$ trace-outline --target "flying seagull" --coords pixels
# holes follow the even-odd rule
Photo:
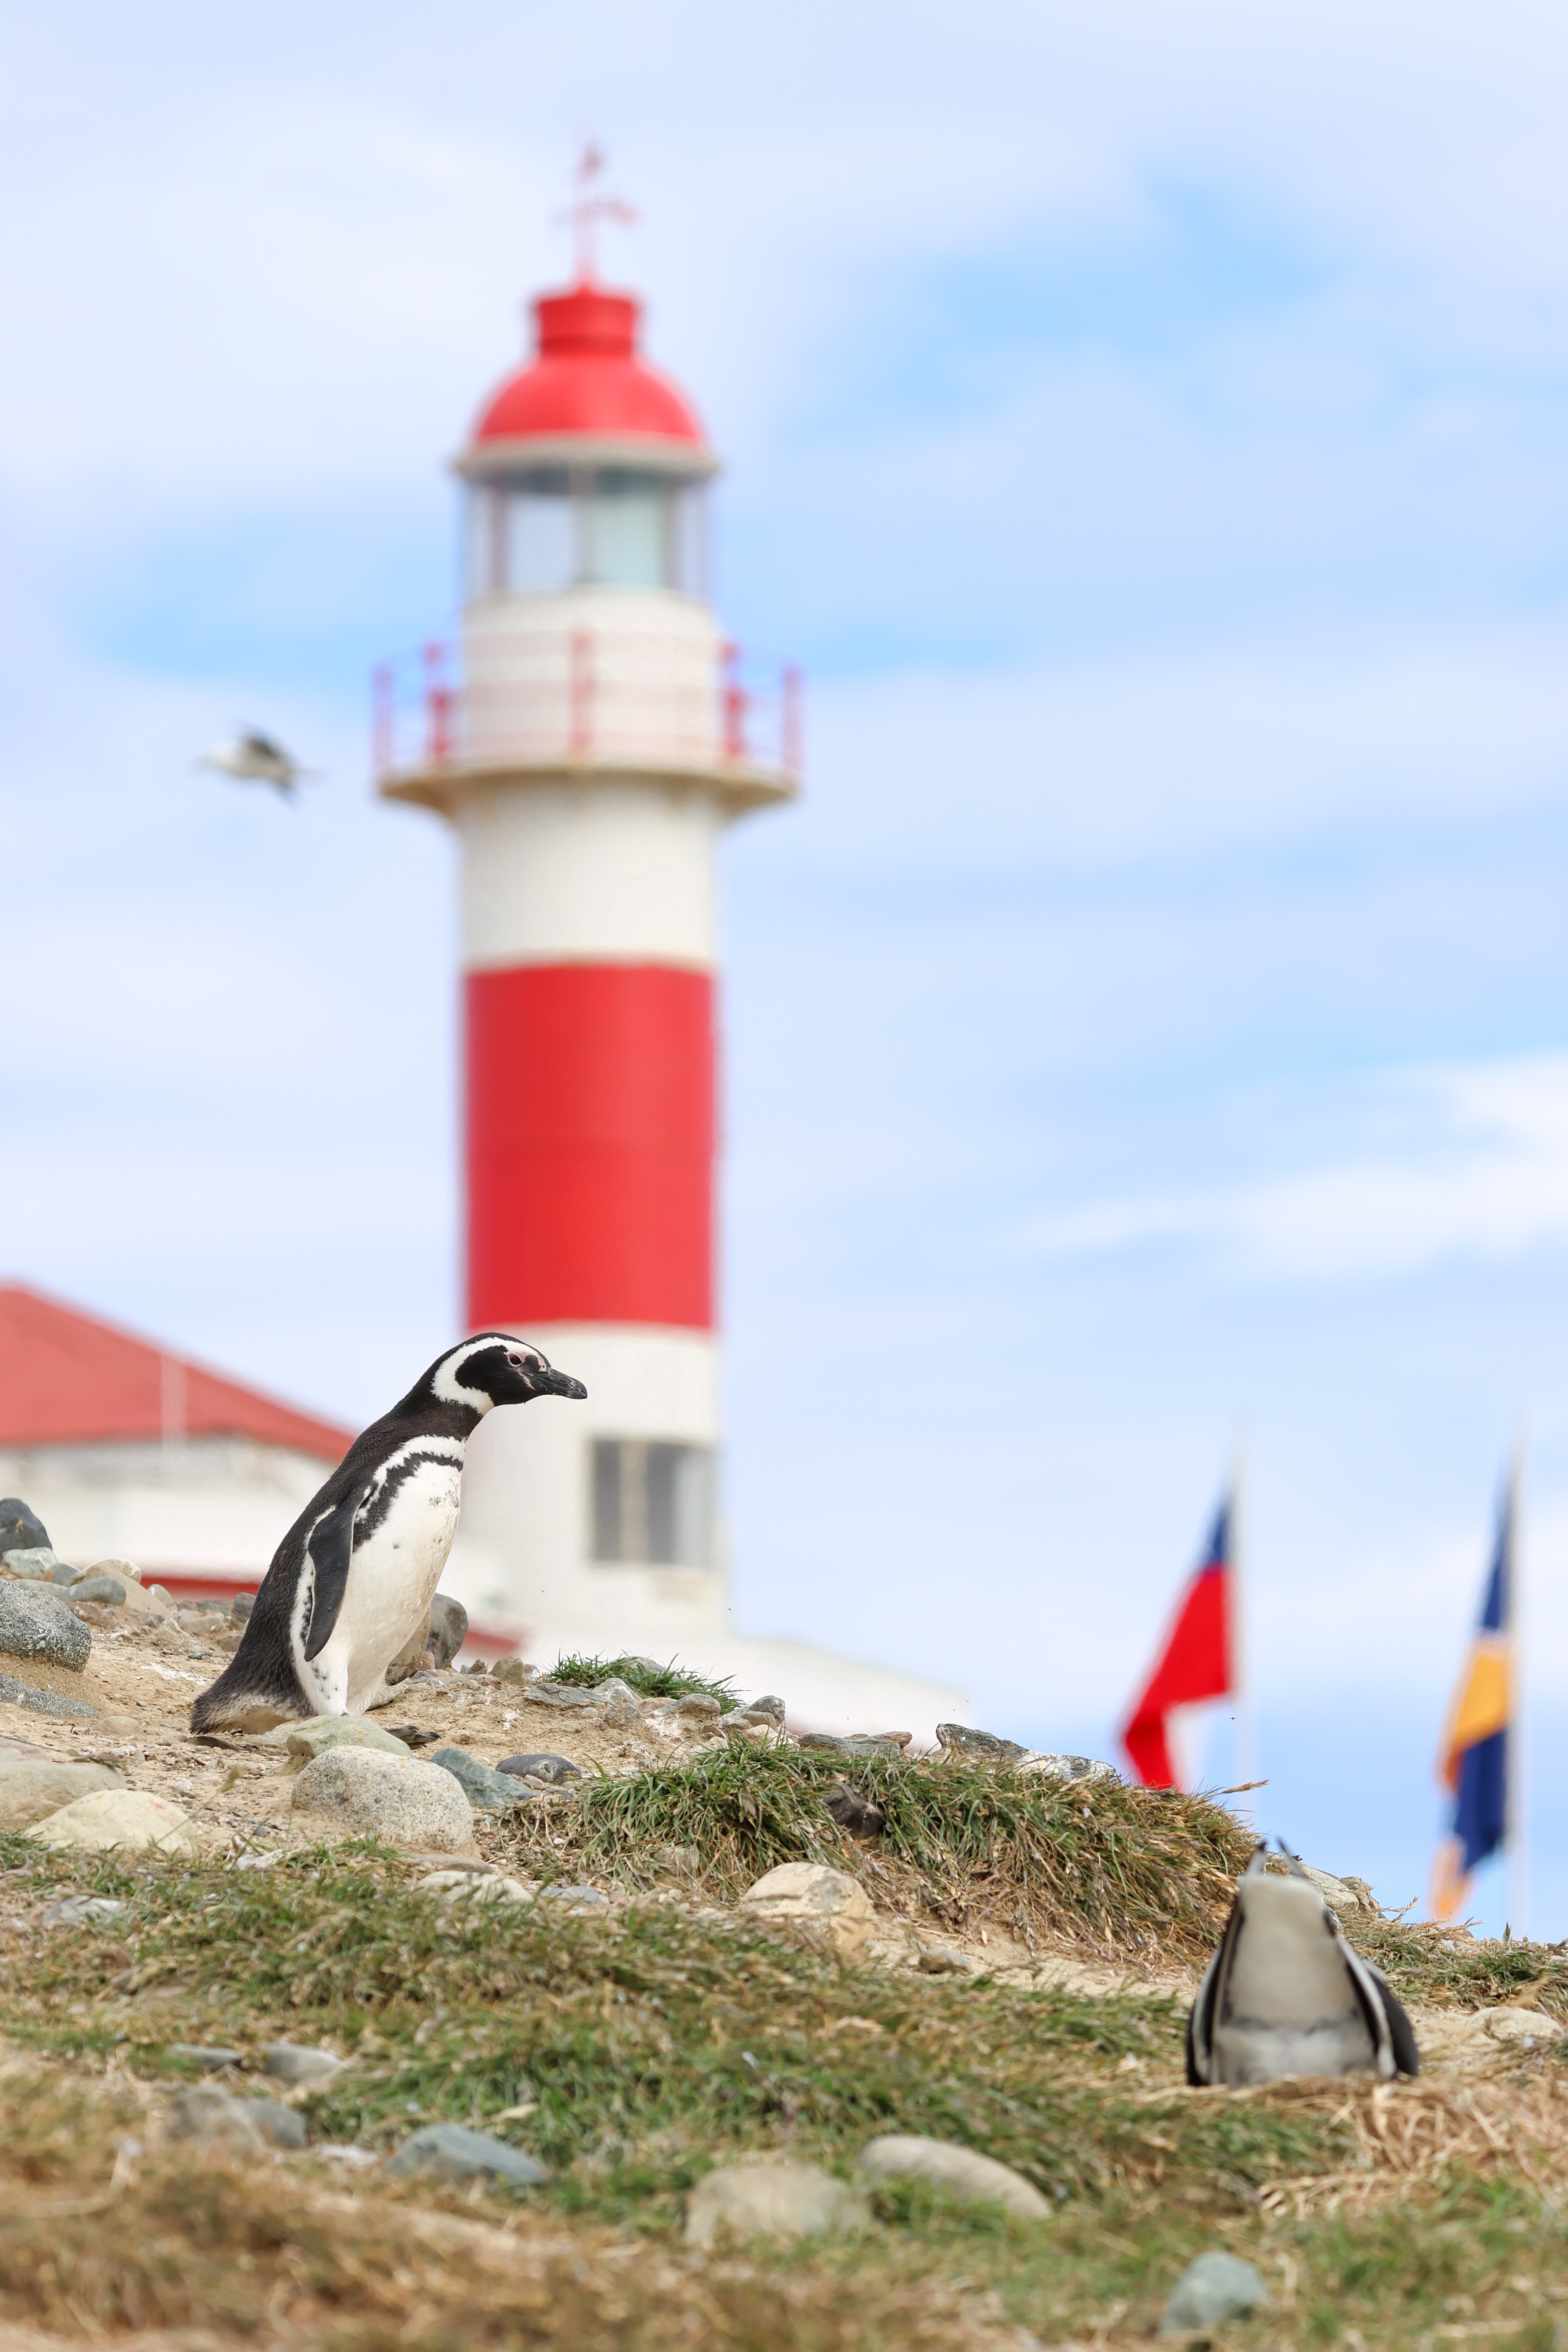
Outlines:
[[[275,786],[286,799],[292,796],[300,779],[312,772],[302,767],[287,749],[271,737],[255,729],[239,729],[231,740],[205,755],[197,764],[226,774],[237,781],[266,782]]]

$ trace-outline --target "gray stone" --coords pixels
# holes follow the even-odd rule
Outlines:
[[[197,2066],[206,2072],[216,2072],[243,2063],[243,2053],[237,2050],[215,2046],[176,2043],[168,2045],[166,2054]]]
[[[740,1908],[763,1921],[799,1923],[821,1932],[839,1953],[849,1953],[864,1942],[875,1923],[874,1908],[858,1881],[847,1874],[807,1862],[779,1864],[752,1885],[740,1898]]]
[[[65,1718],[98,1720],[100,1710],[82,1701],[29,1685],[0,1671],[0,1702],[21,1707],[31,1712]]]
[[[324,1829],[339,1837],[376,1836],[394,1845],[422,1851],[433,1848],[457,1850],[472,1844],[472,1809],[464,1789],[452,1773],[405,1753],[400,1758],[362,1747],[330,1747],[304,1766],[293,1786],[294,1813],[320,1820]]]
[[[949,1947],[935,1946],[920,1948],[917,1963],[918,1969],[924,1973],[934,1975],[970,1975],[977,1972],[976,1964],[962,1953]]]
[[[531,2157],[490,2136],[454,2124],[437,2124],[422,2128],[410,2137],[384,2168],[389,2175],[399,2177],[419,2175],[447,2182],[484,2177],[519,2187],[534,2186],[549,2178],[547,2169]]]
[[[539,1670],[518,1657],[508,1657],[499,1661],[491,1669],[492,1678],[502,1683],[523,1686],[530,1685],[539,1678]]]
[[[783,1698],[774,1695],[764,1695],[751,1701],[745,1711],[754,1718],[768,1718],[782,1726],[785,1717],[785,1704]]]
[[[705,1693],[689,1693],[679,1699],[677,1710],[679,1716],[690,1722],[702,1724],[716,1723],[723,1712],[718,1701]]]
[[[44,1525],[21,1499],[12,1496],[0,1499],[0,1557],[14,1549],[27,1549],[49,1547],[49,1538]]]
[[[587,1916],[608,1911],[608,1898],[602,1891],[590,1885],[579,1884],[564,1885],[556,1884],[541,1888],[538,1899],[558,1905],[568,1916]]]
[[[1030,1753],[1021,1745],[970,1727],[949,1723],[937,1725],[937,1736],[947,1759],[979,1763],[1016,1762]]]
[[[289,2106],[275,2100],[251,2097],[242,2102],[245,2117],[268,2145],[283,2150],[297,2151],[306,2147],[310,2139],[305,2119]]]
[[[549,1752],[521,1753],[501,1759],[497,1769],[501,1773],[520,1778],[531,1778],[554,1785],[563,1784],[571,1778],[581,1777],[581,1768],[563,1757]]]
[[[126,1784],[119,1773],[96,1763],[0,1757],[0,1830],[25,1830],[82,1796],[98,1790],[124,1788]]]
[[[294,1723],[264,1736],[268,1745],[282,1745],[289,1755],[306,1762],[331,1748],[347,1747],[365,1748],[405,1758],[411,1752],[405,1743],[364,1716],[317,1717],[301,1723]]]
[[[263,2047],[261,2057],[263,2071],[273,2079],[291,2088],[326,2081],[340,2072],[345,2062],[327,2050],[282,2042]]]
[[[1196,2257],[1184,2272],[1166,2305],[1158,2331],[1164,2337],[1201,2335],[1231,2318],[1239,2317],[1271,2303],[1261,2273],[1253,2263],[1217,2249]]]
[[[0,1559],[0,1563],[16,1579],[51,1583],[57,1580],[56,1571],[66,1564],[59,1561],[52,1548],[47,1546],[10,1549]],[[67,1570],[68,1575],[74,1575],[74,1570]]]
[[[72,1604],[89,1602],[114,1607],[125,1607],[127,1600],[127,1588],[117,1577],[94,1575],[79,1580],[71,1588],[70,1598]]]
[[[460,1784],[472,1805],[482,1810],[502,1810],[527,1801],[528,1794],[514,1775],[493,1769],[458,1747],[446,1746],[433,1750],[428,1761],[451,1774]]]
[[[1110,1763],[1078,1755],[1039,1751],[1026,1751],[1016,1767],[1022,1775],[1058,1778],[1076,1782],[1120,1785],[1121,1776],[1116,1768]]]
[[[450,1596],[437,1593],[431,1602],[426,1646],[432,1654],[435,1666],[438,1669],[450,1665],[467,1636],[468,1622],[468,1613],[462,1603]]]
[[[805,1750],[843,1758],[874,1759],[891,1761],[902,1760],[903,1749],[901,1741],[877,1735],[839,1736],[807,1732],[801,1736],[798,1744]]]
[[[886,2135],[872,2140],[862,2152],[856,2168],[860,2179],[875,2186],[897,2179],[916,2178],[934,2185],[959,2202],[997,2205],[1021,2219],[1038,2220],[1048,2218],[1052,2210],[1045,2196],[1030,2182],[1008,2166],[962,2145],[910,2135]]]
[[[151,1849],[199,1860],[200,1844],[193,1826],[178,1806],[155,1794],[123,1788],[113,1790],[100,1789],[76,1799],[32,1825],[25,1835],[52,1849],[75,1848],[98,1852],[119,1850],[136,1853]]]
[[[183,2091],[169,2104],[168,2126],[172,2137],[195,2140],[226,2154],[258,2156],[265,2152],[267,2142],[247,2111],[254,2103],[205,2084]]]
[[[427,1623],[418,1627],[384,1668],[383,1680],[389,1690],[405,1681],[426,1658],[426,1643],[428,1638]]]
[[[786,2240],[861,2227],[869,2220],[868,2205],[847,2184],[811,2166],[785,2161],[720,2167],[702,2178],[689,2199],[685,2232],[688,2244],[710,2248],[723,2232],[741,2239],[767,2236]]]
[[[0,1586],[0,1652],[21,1660],[35,1659],[78,1671],[84,1667],[91,1651],[91,1633],[72,1612],[63,1596],[43,1588],[10,1582]]]
[[[43,1927],[93,1926],[105,1926],[127,1911],[129,1906],[125,1901],[112,1898],[79,1895],[62,1898],[46,1907],[41,1919]]]

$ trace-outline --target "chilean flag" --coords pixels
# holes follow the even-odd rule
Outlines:
[[[1173,1709],[1229,1695],[1234,1692],[1232,1499],[1227,1497],[1219,1509],[1201,1563],[1192,1575],[1152,1675],[1132,1706],[1119,1738],[1140,1784],[1171,1788],[1177,1785],[1169,1744],[1169,1717]]]

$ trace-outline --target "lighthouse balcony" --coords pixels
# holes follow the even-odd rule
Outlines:
[[[500,779],[577,773],[647,777],[707,789],[733,811],[790,798],[798,788],[801,764],[800,677],[795,667],[717,641],[677,646],[664,629],[584,625],[514,629],[486,627],[470,620],[461,644],[436,643],[376,669],[374,688],[374,766],[380,793],[447,812],[468,792]]]

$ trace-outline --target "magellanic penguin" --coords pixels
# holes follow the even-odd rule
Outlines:
[[[363,1433],[280,1543],[258,1592],[234,1660],[192,1706],[192,1731],[265,1727],[264,1721],[363,1711],[386,1696],[384,1671],[426,1621],[456,1532],[466,1442],[491,1407],[523,1403],[543,1395],[584,1398],[584,1383],[552,1368],[537,1348],[507,1335],[486,1332],[451,1349],[426,1371],[397,1405]]]
[[[1266,1843],[1260,1843],[1239,1882],[1222,1940],[1204,1977],[1187,2028],[1187,2079],[1190,2084],[1254,2085],[1287,2076],[1335,2076],[1367,2071],[1385,2079],[1418,2072],[1418,2056],[1409,2018],[1379,1970],[1350,1948],[1321,1895],[1281,1841],[1290,1875],[1265,1874]]]

